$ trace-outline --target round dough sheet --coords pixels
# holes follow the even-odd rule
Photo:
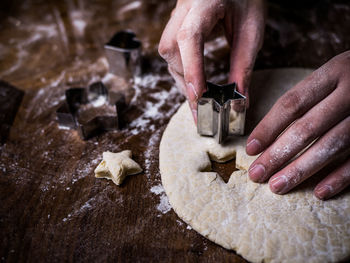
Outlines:
[[[224,145],[219,145],[211,138],[198,136],[189,108],[186,102],[172,118],[163,135],[160,146],[160,168],[162,183],[169,198],[170,203],[177,214],[197,232],[225,248],[234,250],[248,260],[254,262],[334,262],[347,259],[350,254],[350,195],[349,191],[329,201],[321,201],[312,195],[316,180],[309,180],[300,187],[286,195],[276,195],[271,192],[267,184],[256,184],[249,180],[246,170],[255,158],[247,156],[245,152],[245,143],[246,137],[232,140]],[[277,99],[286,91],[312,71],[304,69],[281,69],[277,70],[267,70],[255,72],[252,81],[252,106],[254,110],[248,113],[247,120],[248,133],[266,113]],[[219,175],[211,171],[211,160],[220,161],[226,161],[236,157],[236,167],[241,170],[234,171],[226,184]]]

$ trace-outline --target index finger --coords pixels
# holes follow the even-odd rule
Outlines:
[[[209,34],[219,19],[223,17],[225,11],[223,7],[214,3],[213,6],[200,4],[201,5],[195,5],[190,9],[177,35],[177,40],[183,66],[184,76],[188,97],[192,106],[192,111],[196,111],[195,105],[199,98],[206,89],[204,66],[204,57],[203,53],[205,37]]]

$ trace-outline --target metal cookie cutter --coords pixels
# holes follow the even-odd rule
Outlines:
[[[208,82],[207,83],[207,87],[208,89],[198,101],[197,112],[197,130],[200,135],[216,137],[214,138],[221,144],[228,136],[237,135],[243,135],[244,131],[246,111],[246,97],[235,90],[237,86],[235,83],[224,85],[218,85]]]
[[[109,64],[109,70],[112,74],[128,79],[136,75],[140,75],[141,71],[141,42],[137,39],[135,34],[132,31],[126,30],[124,31],[117,32],[105,46],[104,46]]]
[[[108,90],[102,82],[96,82],[85,88],[72,88],[65,91],[66,101],[57,109],[56,113],[60,128],[77,129],[81,138],[87,139],[104,131],[108,131],[118,129],[118,111],[125,106],[125,98],[123,94],[119,93],[108,92]]]

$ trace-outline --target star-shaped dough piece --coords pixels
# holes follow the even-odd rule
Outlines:
[[[142,170],[138,163],[131,159],[133,153],[129,150],[127,150],[117,153],[113,153],[108,151],[103,153],[103,159],[100,164],[96,167],[95,171],[95,178],[102,178],[111,179],[116,185],[120,185],[122,183],[126,176],[140,173]]]

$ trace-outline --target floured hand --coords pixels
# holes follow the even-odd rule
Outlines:
[[[257,53],[261,46],[263,38],[265,20],[264,15],[264,0],[246,0],[242,1],[232,0],[179,0],[163,33],[159,45],[159,54],[167,61],[169,70],[181,91],[185,94],[189,102],[195,122],[197,115],[197,102],[206,89],[204,67],[204,57],[203,52],[205,39],[207,38],[216,25],[220,22],[224,23],[226,37],[231,48],[229,82],[235,81],[238,85],[238,90],[248,98],[248,87],[252,71]]]
[[[263,152],[249,168],[249,177],[255,182],[266,182],[268,178],[271,191],[278,194],[286,193],[336,159],[340,156],[346,156],[345,162],[336,169],[319,183],[314,190],[315,196],[321,199],[327,199],[337,194],[350,185],[350,73],[350,50],[335,57],[314,72],[281,97],[248,138],[246,150],[249,155],[255,155]],[[290,160],[313,142],[316,141],[291,163],[287,164]]]

